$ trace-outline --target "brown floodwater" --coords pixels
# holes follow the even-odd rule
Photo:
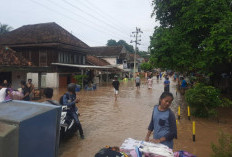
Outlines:
[[[147,132],[147,128],[151,118],[153,106],[157,104],[160,96],[163,91],[163,80],[158,81],[154,78],[153,88],[149,90],[143,82],[139,91],[134,86],[134,81],[122,82],[120,84],[119,94],[117,102],[114,99],[114,94],[113,89],[110,83],[98,86],[96,91],[81,91],[76,94],[81,98],[81,102],[77,104],[81,115],[80,118],[86,139],[83,140],[74,136],[68,140],[60,144],[59,157],[93,157],[99,150],[107,145],[112,146],[120,146],[126,138],[132,138],[138,140],[144,140],[145,136]],[[232,127],[231,112],[227,110],[222,111],[222,117],[220,117],[219,121],[207,120],[192,117],[190,122],[187,117],[187,108],[182,95],[177,92],[176,95],[176,83],[171,81],[171,85],[170,90],[173,94],[175,98],[171,107],[177,117],[178,105],[181,105],[181,119],[177,122],[178,139],[174,139],[174,151],[184,150],[200,157],[208,157],[212,153],[211,146],[211,142],[216,143],[217,141],[219,131],[222,130],[227,133],[232,133]],[[54,99],[59,100],[59,98],[67,89],[59,89],[54,91]],[[192,142],[192,123],[193,119],[196,123],[196,141]]]

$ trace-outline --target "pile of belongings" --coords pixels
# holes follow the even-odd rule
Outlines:
[[[101,149],[100,151],[95,154],[95,157],[128,157],[125,153],[121,152],[120,153],[119,147],[114,147],[106,146],[106,147]]]
[[[174,154],[172,150],[168,147],[162,144],[158,143],[158,144],[147,142],[135,140],[131,138],[127,138],[123,143],[120,148],[120,152],[124,152],[125,153],[130,157],[174,157]]]
[[[168,147],[165,145],[158,143],[157,144],[143,141],[139,141],[131,138],[127,138],[120,147],[113,147],[107,146],[103,148],[98,152],[95,155],[95,157],[197,157],[185,151],[180,151],[173,153],[173,150]]]

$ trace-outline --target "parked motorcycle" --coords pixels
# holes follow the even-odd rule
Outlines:
[[[69,108],[66,106],[62,106],[61,118],[60,123],[60,140],[63,140],[72,136],[73,136],[73,134],[77,132],[77,125],[74,120],[72,116],[71,116],[69,111],[68,113]],[[78,114],[78,110],[77,113],[75,114]]]

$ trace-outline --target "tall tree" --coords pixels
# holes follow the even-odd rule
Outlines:
[[[149,59],[150,55],[151,54],[145,51],[138,51],[138,53],[137,54],[141,57]]]
[[[109,40],[108,40],[106,45],[109,46],[123,46],[127,49],[126,50],[132,53],[134,52],[134,50],[133,46],[126,43],[127,42],[123,40],[119,40],[117,43],[116,40],[111,39]]]
[[[109,40],[108,40],[106,45],[109,46],[117,46],[117,44],[116,40],[111,39]]]
[[[13,28],[5,24],[1,24],[0,22],[0,35],[1,35],[8,32],[12,30]]]
[[[160,26],[155,28],[154,34],[151,39],[151,63],[162,68],[169,68],[182,71],[201,71],[207,74],[218,64],[231,62],[232,56],[232,24],[232,16],[230,0],[222,0],[218,1],[212,0],[165,0],[167,1],[159,0],[153,0],[154,10],[152,15],[156,15],[156,19],[160,21]]]
[[[121,45],[125,47],[129,52],[134,53],[134,49],[132,45],[127,44],[126,41],[122,40],[120,40],[116,43],[119,45]]]

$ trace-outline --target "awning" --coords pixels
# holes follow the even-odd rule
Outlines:
[[[88,65],[84,65],[70,64],[56,63],[52,63],[50,64],[60,66],[75,67],[85,69],[112,69],[117,67],[111,66],[113,65],[104,66],[100,66]]]

